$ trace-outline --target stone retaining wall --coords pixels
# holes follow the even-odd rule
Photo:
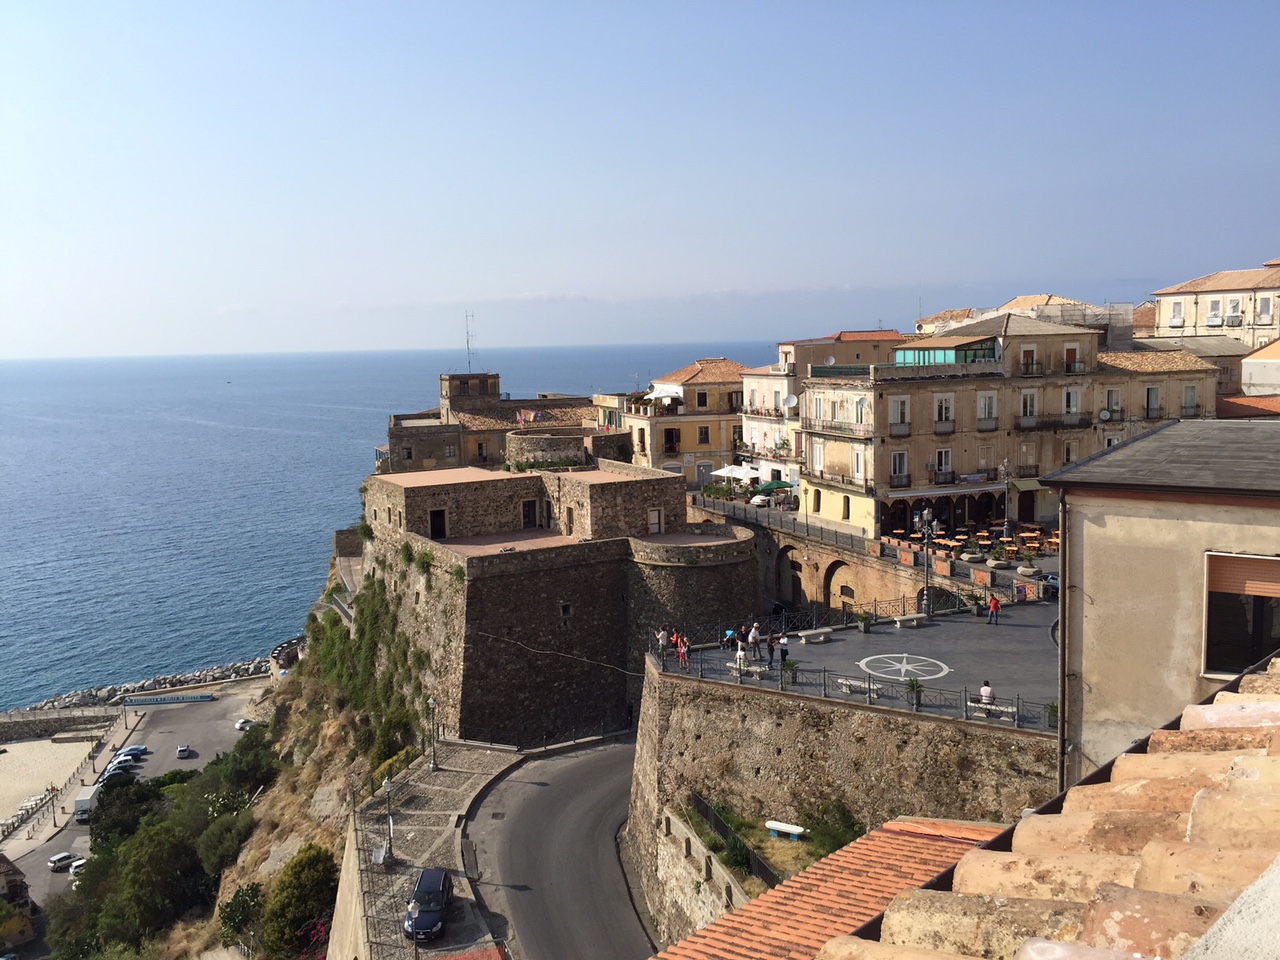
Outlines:
[[[187,686],[266,675],[271,672],[269,657],[259,657],[251,660],[203,669],[186,673],[159,676],[148,680],[100,687],[72,692],[49,698],[30,708],[36,710],[102,706],[118,704],[128,696]]]

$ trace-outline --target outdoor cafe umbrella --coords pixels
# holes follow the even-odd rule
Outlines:
[[[758,492],[766,493],[784,489],[790,489],[793,485],[788,482],[781,480],[771,480],[758,486]]]

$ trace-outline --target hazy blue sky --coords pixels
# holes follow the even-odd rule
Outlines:
[[[1018,293],[1053,292],[1096,302],[1138,300],[1167,284],[1280,256],[1280,78],[1273,44],[1280,31],[1280,3],[557,3],[9,2],[0,5],[0,357],[460,346],[469,310],[477,345],[774,339],[877,326],[904,328],[923,311],[996,304]]]

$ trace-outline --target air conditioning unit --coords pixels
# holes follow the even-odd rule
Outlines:
[[[1098,419],[1103,422],[1106,422],[1110,420],[1112,416],[1112,412],[1108,409],[1104,408],[1098,412]]]

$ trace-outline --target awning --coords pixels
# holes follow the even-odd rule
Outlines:
[[[1006,490],[1003,482],[996,483],[952,486],[945,488],[931,488],[911,490],[899,490],[893,489],[886,491],[880,488],[878,498],[890,501],[899,499],[912,500],[920,498],[935,499],[942,497],[955,497],[980,494],[985,492],[1002,493]]]
[[[677,387],[665,385],[659,385],[651,392],[645,395],[645,399],[652,400],[659,400],[678,399],[683,400],[683,392]]]
[[[1017,489],[1024,492],[1044,489],[1037,478],[1020,478],[1011,480],[1012,485]]]

